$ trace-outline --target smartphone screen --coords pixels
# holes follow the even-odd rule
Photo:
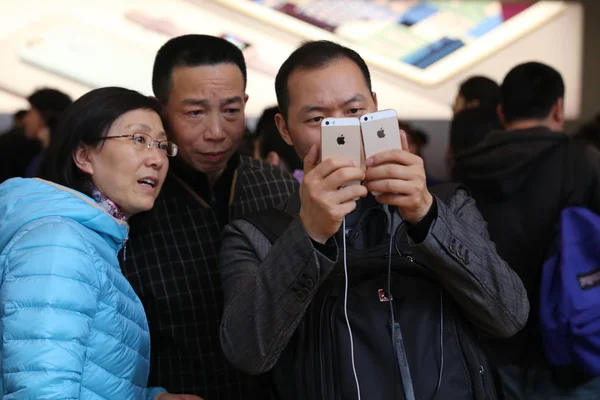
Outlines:
[[[325,118],[321,124],[321,161],[334,156],[347,158],[355,162],[357,166],[361,165],[361,136],[360,123],[358,118]],[[357,181],[349,184],[357,184],[361,182]]]

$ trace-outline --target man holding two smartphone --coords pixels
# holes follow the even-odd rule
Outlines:
[[[288,399],[380,398],[407,399],[432,397],[462,399],[496,398],[484,353],[475,338],[482,334],[507,338],[521,329],[527,318],[529,304],[520,280],[497,253],[486,231],[486,224],[466,191],[459,188],[443,201],[428,190],[422,158],[407,152],[406,136],[402,133],[402,147],[383,151],[366,158],[366,172],[357,161],[342,156],[320,160],[321,124],[325,118],[359,117],[377,111],[377,97],[372,91],[368,67],[356,52],[330,41],[306,42],[285,61],[276,78],[276,89],[280,112],[275,118],[281,135],[304,158],[305,174],[299,193],[291,197],[282,210],[291,220],[276,237],[271,237],[249,220],[237,220],[225,229],[221,257],[221,272],[225,295],[225,308],[221,328],[221,344],[227,358],[237,367],[254,375],[270,371],[277,398]],[[363,298],[355,294],[359,279],[334,295],[323,290],[349,273],[371,251],[390,264],[386,283],[391,288],[391,271],[402,275],[410,252],[432,274],[426,279],[414,281],[416,286],[439,285],[440,297],[406,300],[409,290],[387,292],[384,287]],[[328,332],[329,327],[336,325],[336,308],[326,307],[332,296],[345,297],[347,332]],[[378,300],[368,311],[353,313],[351,325],[346,308],[371,301],[375,295]],[[387,304],[392,304],[393,293],[406,310],[390,309],[393,341],[388,332]],[[383,320],[360,327],[360,318],[372,315]],[[404,311],[423,317],[418,324],[402,318]],[[442,345],[431,362],[422,362],[436,345]],[[372,353],[379,343],[389,343],[382,353]],[[357,242],[350,232],[359,232],[363,239]],[[366,265],[377,271],[375,258]],[[378,218],[362,218],[374,210]],[[277,226],[279,221],[267,220],[261,223]],[[336,339],[328,342],[323,333],[332,334]],[[393,252],[377,253],[388,245]],[[387,359],[397,353],[398,364]],[[448,329],[448,321],[458,328]],[[397,351],[406,348],[405,357]]]

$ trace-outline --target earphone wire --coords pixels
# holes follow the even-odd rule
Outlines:
[[[390,216],[389,239],[389,244],[388,259],[387,294],[389,301],[390,310],[392,342],[393,346],[394,354],[397,354],[397,346],[395,338],[395,318],[393,304],[393,297],[391,291],[391,281],[392,259],[392,252],[393,250],[392,245],[395,244],[394,237],[395,237],[394,224],[394,214],[393,210],[390,210]],[[401,255],[399,251],[396,247],[400,256]],[[393,371],[396,371],[395,367]]]
[[[355,362],[354,346],[353,335],[349,320],[347,309],[348,297],[348,291],[349,281],[347,265],[347,256],[346,233],[346,222],[344,217],[342,222],[343,226],[342,229],[343,251],[343,259],[345,280],[344,301],[344,311],[345,317],[350,339],[350,345],[352,366],[357,392],[358,400],[361,400],[360,386],[356,369]]]

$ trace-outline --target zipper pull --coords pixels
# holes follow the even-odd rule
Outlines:
[[[483,365],[480,365],[479,371],[480,375],[481,382],[483,389],[485,398],[488,399],[488,391],[484,372],[485,372]]]
[[[123,243],[123,261],[127,260],[126,259],[127,242],[127,239],[125,239]]]

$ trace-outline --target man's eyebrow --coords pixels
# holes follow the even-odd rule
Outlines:
[[[352,103],[359,101],[363,101],[365,98],[364,96],[360,94],[357,94],[355,95],[349,99],[343,102],[342,106],[346,106]]]
[[[226,105],[238,103],[242,103],[243,101],[242,97],[238,96],[234,96],[226,99],[221,102],[222,105]]]
[[[182,104],[187,105],[201,106],[205,106],[209,104],[209,100],[207,99],[197,99],[187,98],[182,101]]]
[[[327,107],[315,105],[305,105],[301,110],[302,113],[321,112],[323,112],[327,110]]]
[[[328,107],[316,105],[312,105],[308,104],[301,108],[301,113],[322,112],[328,110]],[[364,100],[365,98],[364,96],[358,93],[356,94],[350,98],[344,101],[341,105],[343,107],[355,102]]]

